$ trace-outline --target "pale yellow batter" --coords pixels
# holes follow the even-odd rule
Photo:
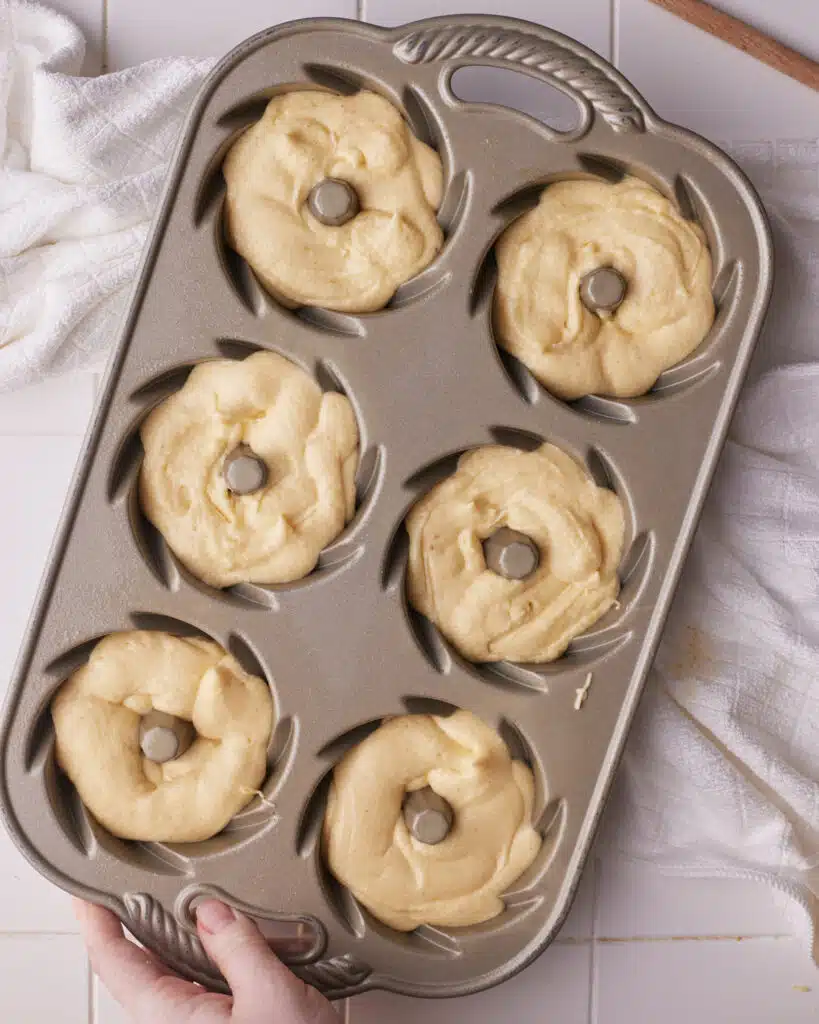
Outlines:
[[[112,835],[139,841],[182,842],[203,840],[219,832],[252,798],[266,775],[266,753],[273,722],[273,703],[265,681],[247,674],[233,657],[215,643],[199,639],[183,639],[161,632],[136,631],[111,634],[98,642],[87,663],[63,684],[52,701],[51,712],[55,728],[57,759],[91,813]],[[154,708],[193,723],[197,735],[190,747],[176,759],[158,765],[143,756],[140,747],[140,719]]]
[[[594,181],[565,181],[547,187],[535,209],[521,217],[500,237],[496,249],[498,273],[494,312],[497,341],[525,364],[550,392],[568,401],[589,394],[631,397],[650,391],[660,373],[684,359],[703,341],[715,317],[711,290],[712,264],[704,233],[699,226],[683,219],[671,201],[644,182],[628,177],[616,184]],[[611,313],[590,312],[580,299],[580,284],[587,272],[611,266],[623,275],[628,287],[622,304]]]
[[[520,761],[513,761],[501,737],[471,713],[460,710],[449,717],[410,715],[390,719],[346,755],[334,771],[324,826],[326,856],[330,870],[374,916],[397,930],[408,931],[422,924],[460,926],[479,923],[500,914],[504,908],[502,896],[534,861],[542,840],[531,824],[534,784],[531,770]],[[409,832],[401,811],[406,793],[429,786],[454,809],[454,824],[448,836],[435,846],[421,843]]]
[[[276,353],[258,352],[242,361],[214,360],[195,367],[182,389],[158,406],[146,419],[140,431],[145,452],[140,479],[141,506],[184,565],[211,586],[224,587],[240,582],[279,583],[297,580],[312,571],[323,548],[336,538],[355,511],[354,479],[358,463],[358,429],[350,401],[339,393],[324,393],[309,375]],[[261,490],[240,496],[229,489],[223,474],[224,459],[242,443],[267,464],[268,480]]]
[[[414,136],[398,110],[383,98],[366,90],[347,97],[324,91],[296,91],[272,98],[261,120],[246,131],[232,147],[222,167],[226,183],[226,227],[229,243],[250,265],[268,290],[287,306],[309,305],[350,312],[370,312],[384,307],[399,286],[425,268],[438,252],[444,239],[435,215],[442,198],[442,164],[437,154]],[[341,226],[327,226],[313,217],[306,204],[311,188],[328,177],[350,183],[359,197],[360,213]]]
[[[611,491],[597,486],[583,466],[557,447],[546,444],[530,454],[510,447],[488,446],[464,454],[454,474],[436,486],[413,507],[406,521],[409,535],[408,594],[411,605],[433,622],[465,657],[474,662],[548,662],[561,655],[572,639],[587,629],[614,604],[619,590],[617,571],[624,543],[624,512],[619,498]],[[526,579],[508,579],[487,568],[482,542],[502,526],[523,533],[538,546],[539,566]]]

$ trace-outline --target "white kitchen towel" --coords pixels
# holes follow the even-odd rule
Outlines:
[[[98,78],[78,78],[86,43],[72,22],[38,4],[0,0],[0,353],[0,391],[32,383],[53,374],[101,366],[113,342],[182,121],[199,83],[213,62],[184,59],[160,60]]]
[[[775,237],[777,279],[771,309],[672,609],[606,814],[599,847],[604,856],[615,850],[650,861],[670,872],[691,876],[726,875],[764,880],[792,898],[797,920],[819,961],[816,926],[819,919],[819,190],[816,164],[811,175],[780,174],[790,187],[765,191]]]
[[[689,874],[745,876],[768,880],[815,917],[819,890],[819,201],[816,165],[811,174],[779,175],[789,186],[767,194],[776,233],[778,275],[773,308],[706,510],[626,754],[601,838],[603,849],[651,860],[665,869]],[[0,196],[0,390],[97,361],[111,344],[183,114],[208,62],[160,61],[90,81],[75,77],[82,58],[82,38],[70,23],[33,4],[0,5],[0,103],[5,111]],[[582,713],[594,714],[594,688]]]

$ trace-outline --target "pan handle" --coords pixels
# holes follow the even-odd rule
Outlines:
[[[645,130],[644,113],[637,95],[613,67],[586,47],[553,30],[506,21],[502,24],[470,18],[466,19],[437,19],[401,38],[394,44],[394,53],[402,62],[412,65],[440,63],[447,66],[447,81],[457,68],[472,65],[517,68],[570,94],[585,109],[588,119],[597,114],[616,133],[641,132]]]
[[[229,988],[221,974],[208,956],[196,933],[183,925],[156,899],[145,893],[125,894],[117,910],[124,924],[137,940],[151,950],[180,975],[215,991],[228,992]],[[249,916],[282,922],[302,922],[314,932],[316,940],[307,952],[285,960],[293,972],[303,980],[317,988],[330,999],[344,998],[366,990],[371,968],[350,954],[324,959],[314,959],[324,951],[326,932],[321,922],[311,916],[279,914],[273,914],[240,904],[216,889],[201,887],[202,891],[193,896],[213,896],[230,903]],[[179,907],[186,917],[193,899],[186,899],[186,907]]]

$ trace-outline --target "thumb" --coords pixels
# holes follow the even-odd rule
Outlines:
[[[289,1024],[337,1024],[338,1019],[330,1005],[317,991],[300,980],[278,959],[255,924],[220,901],[208,900],[199,905],[196,912],[198,932],[207,952],[223,974],[232,990],[235,1010],[247,1024],[269,1022],[274,1020]]]

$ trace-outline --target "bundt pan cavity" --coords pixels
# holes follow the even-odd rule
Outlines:
[[[302,944],[285,955],[298,973],[333,999],[378,987],[421,997],[471,994],[511,977],[547,947],[569,909],[768,304],[772,273],[770,235],[760,202],[739,169],[713,145],[660,119],[618,71],[585,47],[547,28],[499,17],[443,17],[392,29],[336,20],[308,20],[275,27],[241,44],[212,71],[191,111],[10,689],[0,733],[0,803],[8,830],[34,867],[64,889],[112,908],[136,937],[181,973],[217,990],[227,986],[196,938],[193,916],[197,901],[214,894],[256,917],[272,935],[295,929]],[[149,407],[180,387],[187,369],[217,355],[239,358],[259,349],[280,353],[350,400],[362,435],[357,514],[302,584],[217,590],[183,571],[141,520],[133,496],[141,455],[136,430]],[[389,100],[441,160],[440,249],[425,268],[401,286],[383,309],[364,313],[281,305],[230,249],[224,236],[225,186],[220,167],[231,145],[276,94],[293,89],[370,90]],[[613,181],[625,175],[646,181],[701,227],[710,247],[716,319],[700,346],[642,397],[560,400],[496,344],[492,314],[497,238],[555,182],[583,178]],[[546,440],[564,448],[622,501],[626,525],[618,603],[550,665],[469,664],[407,604],[405,516],[417,501],[452,470],[458,454],[492,444],[528,448]],[[184,626],[221,644],[272,686],[280,722],[268,751],[269,774],[259,797],[220,834],[198,845],[113,841],[89,820],[55,762],[47,703],[105,633],[130,629],[181,630]],[[500,732],[512,752],[532,767],[538,788],[533,815],[545,851],[503,896],[505,911],[480,925],[401,932],[375,921],[329,874],[322,854],[322,825],[330,772],[348,747],[387,715],[441,714],[466,709]],[[559,132],[516,110],[457,100],[450,83],[456,71],[476,66],[508,69],[561,90],[578,108],[575,128]],[[349,194],[335,185],[312,200],[326,222],[359,216]],[[606,280],[593,281],[584,300],[603,308],[619,300]],[[486,554],[504,572],[528,551],[519,548]]]

